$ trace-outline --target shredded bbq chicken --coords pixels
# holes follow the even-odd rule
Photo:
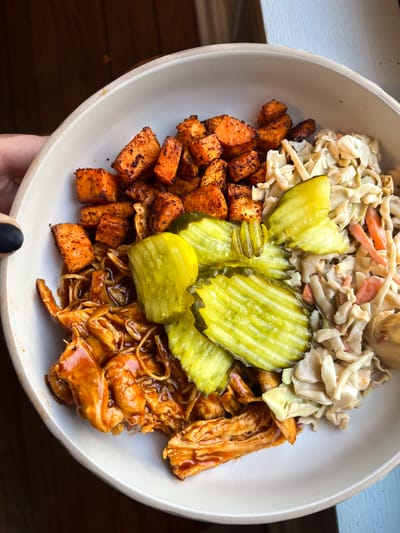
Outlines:
[[[212,420],[201,420],[194,422],[172,437],[163,452],[163,457],[169,459],[174,474],[180,479],[195,475],[202,471],[215,467],[230,460],[238,458],[248,453],[282,443],[285,439],[272,418],[269,408],[262,402],[257,402],[248,405],[241,413],[231,418],[220,417]]]

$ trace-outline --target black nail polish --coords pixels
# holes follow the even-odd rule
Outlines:
[[[8,223],[0,223],[0,253],[9,253],[13,252],[17,250],[22,246],[24,238],[21,230],[16,226],[12,224]]]

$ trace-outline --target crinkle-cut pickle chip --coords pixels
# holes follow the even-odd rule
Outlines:
[[[188,307],[191,301],[190,295],[186,289],[196,280],[198,273],[198,263],[196,254],[191,245],[178,235],[167,232],[152,235],[131,245],[128,250],[129,265],[135,285],[139,302],[143,309],[148,321],[161,324],[167,324],[176,320]]]
[[[330,202],[330,181],[326,175],[321,175],[309,179],[294,186],[283,194],[276,208],[268,219],[268,229],[271,236],[278,244],[286,244],[290,247],[299,248],[305,251],[317,254],[336,253],[343,253],[347,248],[347,243],[336,224],[329,218]]]
[[[216,269],[197,281],[189,290],[193,294],[194,302],[191,308],[196,319],[196,325],[211,341],[221,346],[243,362],[248,365],[267,370],[277,370],[291,366],[300,359],[308,348],[310,339],[310,325],[308,312],[304,306],[298,293],[283,282],[272,280],[249,268],[232,268]]]
[[[234,242],[235,231],[239,230],[240,225],[224,220],[217,219],[197,212],[191,212],[182,215],[176,219],[169,230],[176,232],[182,237],[193,247],[197,254],[200,270],[219,264],[242,264],[275,279],[285,279],[290,266],[286,251],[281,247],[267,240],[262,229],[260,231],[264,238],[263,246],[258,255],[248,257],[239,251]]]
[[[225,389],[229,376],[229,370],[233,362],[232,356],[225,350],[212,342],[199,331],[195,326],[195,320],[192,311],[188,310],[175,322],[166,326],[169,347],[172,353],[180,362],[183,369],[191,381],[195,384],[198,389],[206,395],[216,391],[221,392]]]

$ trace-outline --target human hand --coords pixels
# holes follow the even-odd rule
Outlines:
[[[33,135],[13,134],[0,134],[0,213],[8,213],[20,182],[32,161],[49,137]]]
[[[8,213],[20,182],[32,161],[47,140],[45,136],[14,134],[0,134],[0,257],[17,249],[22,245],[23,239],[22,233],[17,223],[5,214]]]

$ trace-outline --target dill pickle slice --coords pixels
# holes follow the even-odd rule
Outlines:
[[[264,224],[260,224],[258,220],[254,219],[249,221],[242,221],[239,226],[233,229],[232,236],[232,243],[234,248],[238,254],[243,255],[248,258],[255,256],[260,256],[262,253],[267,234],[266,228]]]
[[[271,242],[266,240],[266,231],[260,227],[261,235],[253,229],[249,231],[256,253],[248,257],[241,251],[240,244],[236,243],[235,237],[239,238],[237,231],[240,227],[238,224],[204,215],[195,212],[182,214],[171,227],[193,247],[197,254],[199,265],[199,270],[203,271],[210,266],[220,264],[227,264],[246,265],[274,279],[285,279],[290,266],[287,252],[281,247]],[[261,248],[260,241],[263,237],[264,241]]]
[[[249,268],[229,268],[209,270],[205,277],[200,278],[189,289],[195,300],[191,308],[196,320],[196,327],[213,342],[221,346],[243,362],[248,365],[267,370],[277,370],[291,366],[300,359],[308,348],[310,340],[310,323],[308,313],[301,300],[300,295],[285,283],[267,278],[261,274]]]
[[[131,245],[128,250],[129,265],[133,278],[139,302],[143,309],[147,320],[154,323],[167,324],[176,320],[189,306],[191,302],[191,298],[186,288],[196,280],[198,273],[198,263],[196,253],[187,241],[178,235],[167,232],[151,235]]]
[[[341,253],[345,252],[348,246],[348,245],[343,235],[339,230],[335,222],[328,217],[326,217],[315,225],[303,231],[301,235],[299,235],[296,241],[296,246],[304,251],[318,254]]]
[[[189,379],[195,384],[198,389],[206,395],[216,391],[221,392],[225,389],[229,376],[229,370],[233,362],[232,356],[225,350],[219,346],[213,343],[198,330],[195,326],[195,320],[193,314],[188,310],[175,322],[165,327],[166,331],[170,350],[173,355],[178,358]]]
[[[346,250],[347,244],[337,225],[329,218],[330,202],[330,182],[326,174],[312,178],[296,185],[284,193],[268,221],[268,231],[277,244],[286,244],[290,247],[299,249],[317,254],[330,253],[341,253]]]

